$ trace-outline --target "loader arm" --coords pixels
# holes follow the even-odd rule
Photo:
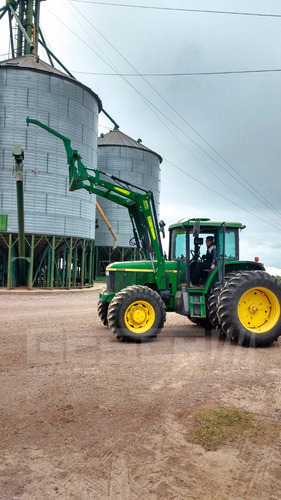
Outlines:
[[[69,190],[74,191],[80,189],[84,189],[91,193],[95,194],[127,208],[133,225],[133,229],[136,245],[141,254],[142,258],[151,260],[157,286],[160,291],[168,290],[165,272],[165,261],[160,236],[159,228],[152,191],[146,191],[135,186],[128,182],[111,175],[98,169],[92,169],[88,168],[83,164],[82,159],[77,150],[72,149],[70,139],[37,120],[27,117],[26,121],[27,125],[34,124],[54,135],[63,141],[67,157],[67,162],[69,166]],[[101,177],[101,176],[110,178],[110,181]],[[135,191],[132,187],[140,191]]]

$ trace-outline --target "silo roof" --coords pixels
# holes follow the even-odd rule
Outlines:
[[[14,66],[26,68],[30,68],[38,70],[45,71],[53,73],[58,74],[65,77],[66,76],[71,77],[63,72],[55,68],[49,64],[41,60],[33,54],[26,55],[10,59],[0,62],[0,66]]]
[[[97,99],[99,107],[99,113],[102,108],[102,103],[98,95],[89,88],[74,78],[63,72],[59,70],[47,63],[39,59],[39,57],[32,54],[27,54],[19,57],[6,60],[0,62],[0,69],[6,67],[26,70],[37,71],[43,72],[52,73],[59,77],[68,79],[74,82],[79,86],[87,90]]]
[[[127,147],[131,148],[138,149],[149,152],[155,155],[159,158],[161,164],[163,160],[161,156],[155,152],[143,145],[142,142],[133,139],[117,129],[111,131],[105,135],[101,135],[98,139],[98,146],[118,146]]]

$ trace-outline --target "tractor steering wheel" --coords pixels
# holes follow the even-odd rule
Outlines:
[[[196,260],[196,261],[200,261],[202,260],[202,256],[200,255],[198,255],[196,259],[195,255],[195,251],[194,250],[190,250],[190,252],[192,256],[192,257],[191,261]]]

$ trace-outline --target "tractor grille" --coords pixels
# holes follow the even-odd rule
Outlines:
[[[112,271],[107,271],[107,292],[109,293],[113,293],[114,291],[114,272]]]

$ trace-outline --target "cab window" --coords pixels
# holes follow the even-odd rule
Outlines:
[[[232,229],[226,228],[225,233],[225,245],[224,260],[227,261],[237,260],[239,259],[238,250],[238,234],[236,229]],[[217,237],[217,253],[218,257],[222,256],[223,250],[223,234],[224,233],[220,232]]]
[[[237,234],[237,230],[230,229],[226,229],[225,236],[225,260],[238,260],[239,256],[238,255]]]
[[[186,254],[186,237],[185,232],[183,232],[173,231],[172,235],[171,248],[171,259],[185,258]]]

